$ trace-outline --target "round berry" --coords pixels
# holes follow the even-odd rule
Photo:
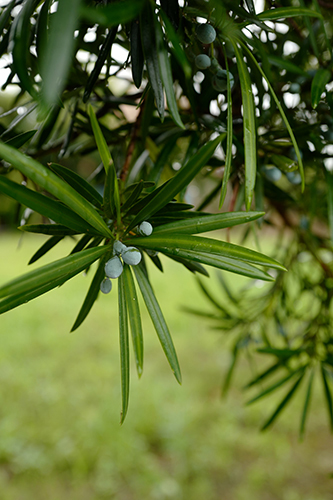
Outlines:
[[[153,231],[153,227],[149,222],[145,221],[144,221],[138,226],[138,232],[143,236],[149,236],[151,235]]]
[[[291,172],[287,172],[286,175],[290,183],[297,185],[301,183],[302,181],[301,176],[298,171],[293,171]]]
[[[109,278],[105,278],[100,284],[100,291],[105,294],[111,293],[110,292],[112,288],[112,283]]]
[[[121,275],[123,270],[123,266],[121,261],[118,256],[114,256],[106,262],[105,267],[105,273],[108,278],[116,279],[117,278]]]
[[[215,89],[216,90],[221,92],[227,90],[227,71],[222,69],[219,69],[212,79],[212,84]],[[234,83],[234,79],[232,74],[229,71],[230,85],[232,87]]]
[[[195,59],[195,63],[198,68],[202,70],[204,70],[210,67],[211,65],[211,60],[209,56],[205,54],[199,54]]]
[[[268,168],[267,167],[263,170],[266,178],[272,182],[276,182],[277,181],[281,178],[282,174],[280,170],[276,167],[272,167]]]
[[[116,240],[113,245],[113,253],[116,254],[120,255],[123,251],[125,251],[127,247],[121,241],[117,240]]]
[[[208,44],[213,43],[216,38],[216,32],[212,25],[208,24],[201,24],[197,25],[196,30],[196,34],[199,41],[204,44]]]
[[[123,261],[127,264],[132,265],[136,265],[140,263],[141,259],[142,258],[141,253],[137,248],[133,247],[128,247],[122,254]]]

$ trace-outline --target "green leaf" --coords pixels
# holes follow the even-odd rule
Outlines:
[[[100,75],[101,71],[106,59],[110,55],[112,46],[116,36],[118,28],[118,24],[111,29],[109,31],[102,46],[99,50],[98,57],[96,61],[93,69],[90,74],[85,87],[83,98],[83,103],[87,102],[89,98],[94,86]]]
[[[328,219],[330,235],[331,245],[333,245],[333,174],[330,172],[326,170],[325,172],[327,185],[327,201]]]
[[[150,84],[154,94],[157,110],[162,122],[164,119],[164,97],[161,73],[160,72],[159,60],[156,42],[154,24],[155,15],[149,2],[147,2],[140,16],[140,25],[143,48]]]
[[[268,62],[272,65],[285,70],[292,73],[298,74],[302,76],[309,77],[308,73],[298,66],[294,64],[290,61],[272,54],[268,54],[267,56]]]
[[[76,244],[70,253],[71,254],[73,254],[79,252],[85,248],[88,244],[92,238],[90,235],[83,235]],[[98,241],[96,245],[94,244],[89,245],[88,249],[89,248],[93,248],[91,247],[98,246],[101,242],[102,241]],[[93,243],[96,241],[95,237],[92,243]]]
[[[239,340],[237,340],[232,351],[232,359],[222,387],[222,396],[226,396],[230,386],[232,378],[236,365],[238,359],[239,349]]]
[[[72,61],[72,57],[76,41],[74,34],[79,22],[79,13],[81,0],[72,0],[69,2],[66,0],[59,0],[56,12],[52,15],[47,43],[41,64],[40,72],[43,81],[42,94],[43,103],[46,109],[58,103],[61,94],[65,85]]]
[[[38,4],[38,0],[27,0],[23,5],[22,9],[15,17],[10,33],[12,48],[13,65],[16,72],[23,87],[33,98],[37,99],[37,93],[34,87],[35,83],[33,77],[29,74],[28,69],[31,68],[31,55],[29,50],[32,25],[31,27],[30,18]]]
[[[162,81],[165,91],[169,110],[174,121],[180,128],[185,129],[179,114],[177,100],[176,102],[175,91],[173,85],[173,79],[170,61],[169,58],[168,53],[165,46],[163,33],[160,25],[155,15],[154,16],[155,32],[156,40],[157,52],[161,77]]]
[[[195,156],[190,159],[178,172],[175,176],[152,194],[150,200],[134,218],[128,229],[128,231],[142,221],[147,219],[152,215],[156,213],[177,195],[199,172],[206,164],[213,154],[216,148],[221,141],[221,135],[214,140],[209,142],[202,147]]]
[[[285,156],[281,155],[277,155],[273,154],[271,158],[273,162],[281,171],[286,172],[291,172],[297,170],[298,167],[297,162]]]
[[[320,101],[322,93],[325,92],[325,88],[326,84],[330,81],[331,77],[331,72],[327,69],[320,68],[316,73],[312,81],[311,90],[311,104],[315,110]]]
[[[208,277],[209,275],[208,271],[203,267],[200,263],[183,258],[175,255],[167,254],[167,257],[171,258],[173,260],[182,264],[187,269],[191,272],[195,274],[196,273],[198,273]],[[163,271],[162,268],[161,271]]]
[[[257,219],[263,216],[265,212],[227,212],[222,214],[206,215],[169,223],[154,228],[154,235],[162,233],[171,233],[175,232],[183,234],[196,234],[235,226],[236,225],[243,224]]]
[[[104,246],[85,250],[77,254],[71,255],[53,262],[19,277],[0,287],[0,298],[12,295],[22,294],[38,288],[44,286],[47,282],[55,280],[59,278],[66,277],[67,274],[78,273],[99,258],[107,251],[111,248],[107,246]]]
[[[175,58],[176,58],[180,66],[184,73],[186,79],[189,80],[192,78],[192,70],[188,60],[185,54],[185,52],[181,45],[178,35],[174,29],[172,24],[162,9],[160,12],[160,14],[163,20],[165,27],[165,33],[168,39],[171,43],[173,47],[173,50],[171,49]]]
[[[263,77],[266,81],[272,96],[277,106],[287,129],[295,150],[296,155],[299,167],[300,174],[302,179],[302,189],[303,191],[305,186],[304,171],[303,164],[299,149],[292,129],[290,125],[282,107],[274,91],[272,86],[269,81],[269,80],[262,69],[249,49],[244,45],[243,46],[246,52],[253,61],[259,71]]]
[[[0,176],[0,191],[13,199],[39,213],[57,222],[66,226],[77,233],[87,232],[96,233],[96,229],[86,223],[83,219],[69,209],[58,202],[26,187],[22,185],[18,184],[3,176]]]
[[[51,163],[50,167],[55,173],[61,177],[80,194],[88,201],[98,208],[100,209],[102,207],[103,199],[97,190],[88,183],[88,182],[75,172],[63,166],[59,165],[55,163]]]
[[[244,386],[244,389],[247,389],[257,384],[262,382],[264,379],[272,374],[278,369],[280,369],[283,365],[280,363],[282,362],[278,362],[273,365],[259,374],[259,375],[254,378]]]
[[[53,236],[47,240],[35,253],[31,258],[28,264],[30,265],[31,264],[35,262],[44,255],[50,250],[59,242],[65,237],[62,236]]]
[[[82,5],[80,9],[80,18],[91,24],[98,24],[102,26],[108,27],[126,23],[134,18],[138,16],[146,0],[124,0],[122,1],[114,2],[110,5],[104,6],[103,7],[97,6],[90,7]]]
[[[324,389],[325,397],[326,397],[327,407],[329,415],[330,421],[331,431],[333,431],[333,407],[332,396],[329,384],[329,382],[327,374],[326,369],[322,363],[321,366],[321,371]]]
[[[232,109],[232,96],[231,89],[230,74],[228,64],[228,60],[226,52],[224,45],[223,46],[224,57],[225,61],[227,74],[227,106],[228,104],[227,113],[227,145],[226,152],[225,165],[222,184],[221,195],[219,203],[219,208],[220,210],[224,202],[227,191],[227,187],[230,175],[231,166],[232,158],[232,148],[233,132]]]
[[[24,224],[26,225],[19,226],[18,229],[25,232],[44,234],[49,235],[60,236],[73,235],[78,234],[78,232],[60,224]]]
[[[10,296],[0,301],[0,315],[19,306],[25,304],[41,295],[46,293],[51,290],[62,285],[67,281],[84,269],[80,269],[79,271],[75,270],[65,276],[62,276],[54,280],[48,282],[43,285],[32,290],[24,293]]]
[[[9,163],[26,176],[41,187],[64,203],[98,231],[101,234],[107,237],[113,236],[111,232],[105,223],[90,203],[69,185],[51,171],[35,160],[25,155],[19,151],[5,144],[0,142],[0,157],[2,157]]]
[[[237,63],[241,89],[243,110],[243,122],[244,144],[245,168],[245,200],[246,210],[250,210],[255,183],[257,164],[256,137],[256,128],[254,103],[250,78],[248,69],[243,59],[243,55],[238,46],[236,41],[231,38],[229,39],[234,49]]]
[[[18,149],[24,145],[27,142],[35,135],[36,131],[37,130],[33,130],[19,134],[16,136],[7,141],[6,140],[6,144]]]
[[[163,252],[165,251],[170,253],[170,251],[176,255],[181,255],[182,250],[200,253],[215,254],[219,256],[240,260],[254,264],[266,266],[281,270],[285,270],[284,266],[279,263],[275,260],[261,253],[233,244],[222,241],[209,238],[188,235],[175,232],[171,234],[157,234],[153,233],[151,236],[145,237],[131,238],[130,240],[126,240],[126,244],[147,248]]]
[[[122,274],[118,279],[118,292],[119,314],[119,325],[120,347],[121,371],[122,406],[121,419],[121,425],[124,421],[127,413],[129,398],[130,376],[129,351],[128,326],[128,315],[125,297],[123,278]]]
[[[131,25],[130,40],[131,51],[130,49],[131,57],[131,63],[132,75],[134,83],[137,88],[140,88],[142,81],[143,70],[144,64],[144,59],[140,29],[139,20],[134,20]]]
[[[300,429],[300,435],[301,439],[304,435],[305,431],[306,418],[307,418],[311,395],[313,383],[314,375],[314,369],[312,369],[311,372],[305,398],[304,405],[302,413]]]
[[[275,420],[280,413],[284,408],[289,401],[290,400],[297,389],[304,376],[305,370],[304,370],[302,374],[300,376],[287,394],[278,406],[271,416],[265,423],[261,429],[263,431],[267,429]]]
[[[302,367],[298,369],[292,371],[285,377],[284,377],[273,384],[254,397],[245,404],[249,405],[266,396],[280,387],[289,381],[293,377],[301,372],[304,372],[305,369],[306,368]]]
[[[257,19],[258,18],[263,21],[277,20],[282,19],[294,17],[305,16],[315,17],[318,18],[322,18],[321,14],[317,12],[307,8],[293,7],[279,7],[265,11],[257,15]]]
[[[158,303],[150,283],[146,275],[139,264],[138,266],[134,266],[134,272],[140,289],[148,311],[149,313],[165,354],[172,370],[178,382],[181,383],[181,373],[176,353],[171,336],[161,310]]]
[[[112,162],[111,155],[108,146],[104,137],[91,104],[88,104],[88,113],[95,139],[100,156],[106,172],[107,173]]]
[[[136,292],[135,285],[130,266],[125,264],[123,272],[123,286],[128,313],[131,330],[133,345],[138,376],[141,377],[143,370],[143,339],[141,319],[140,311]]]
[[[72,328],[71,332],[75,331],[83,322],[88,315],[90,311],[98,296],[100,289],[100,285],[105,276],[105,272],[104,270],[106,258],[104,257],[100,259],[100,262],[93,278],[90,286],[84,301],[78,315]]]

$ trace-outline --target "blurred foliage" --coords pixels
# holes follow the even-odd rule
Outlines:
[[[333,218],[332,141],[332,16],[329,4],[318,1],[274,4],[264,1],[264,11],[257,15],[252,0],[238,3],[225,1],[87,1],[13,0],[3,5],[0,18],[0,55],[6,63],[9,75],[2,90],[10,89],[14,98],[1,115],[0,223],[21,224],[19,229],[51,236],[31,258],[32,264],[62,240],[81,233],[70,255],[20,277],[0,288],[0,312],[5,312],[61,285],[99,259],[98,267],[73,328],[78,328],[93,307],[105,275],[116,278],[108,269],[116,261],[125,272],[119,277],[119,322],[122,382],[122,421],[127,413],[129,389],[129,331],[131,335],[138,376],[143,370],[143,336],[136,290],[138,285],[165,354],[178,382],[182,377],[172,339],[147,274],[147,258],[163,271],[159,253],[170,257],[195,273],[208,275],[204,264],[259,280],[272,281],[273,272],[289,269],[287,274],[278,274],[269,291],[255,301],[244,292],[232,298],[233,310],[211,297],[221,312],[221,328],[229,330],[234,338],[234,366],[240,347],[255,344],[266,357],[276,359],[269,370],[248,383],[252,386],[280,372],[283,377],[259,394],[257,399],[288,383],[288,391],[263,428],[270,426],[306,379],[307,391],[301,421],[302,435],[311,397],[313,374],[320,375],[333,428],[331,312]],[[256,236],[259,252],[195,234],[246,223],[243,243],[251,230]],[[289,237],[286,251],[281,251],[277,242],[276,260],[260,253],[261,231],[266,225],[277,230],[280,238]],[[141,256],[137,266],[113,245],[118,240]],[[153,235],[142,235],[141,222],[148,222],[154,230]],[[196,199],[190,194],[194,185],[199,189]],[[311,264],[302,262],[301,254],[309,256]],[[201,281],[202,290],[209,295],[206,285]]]

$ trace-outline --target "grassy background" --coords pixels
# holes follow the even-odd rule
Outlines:
[[[132,364],[131,395],[129,413],[124,425],[119,426],[120,394],[116,288],[110,295],[100,297],[89,317],[77,332],[69,334],[91,278],[80,275],[59,289],[1,316],[0,383],[0,500],[112,499],[191,500],[214,499],[240,500],[333,500],[333,480],[328,475],[333,472],[333,440],[328,429],[326,412],[319,389],[314,395],[305,442],[298,441],[299,415],[304,396],[294,401],[270,431],[260,434],[258,429],[281,397],[281,393],[251,407],[244,407],[245,396],[235,387],[226,399],[220,399],[221,379],[230,359],[221,335],[199,319],[182,313],[180,305],[205,307],[206,303],[196,286],[193,276],[176,263],[164,260],[165,276],[154,269],[150,271],[155,291],[172,333],[182,369],[183,386],[177,384],[165,359],[147,314],[142,307],[145,338],[145,368],[142,379],[138,381]],[[17,249],[18,235],[1,233],[0,238],[0,284],[26,271],[26,263],[44,238],[26,234],[21,248]],[[61,258],[72,245],[64,241],[50,253],[50,258]],[[236,386],[241,387],[247,372],[243,368],[237,372]],[[36,267],[50,260],[46,256]],[[239,279],[230,274],[233,283]]]

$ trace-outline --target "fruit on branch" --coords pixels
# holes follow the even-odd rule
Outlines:
[[[195,63],[198,69],[202,69],[203,70],[208,69],[211,65],[211,60],[209,56],[205,54],[199,54],[195,59]]]
[[[125,263],[129,265],[136,265],[140,263],[142,256],[141,257],[141,252],[135,247],[129,246],[122,254],[122,258]]]
[[[207,24],[201,24],[197,25],[196,30],[196,34],[199,41],[204,44],[209,44],[214,42],[216,38],[216,32],[214,28],[210,24],[206,23]]]
[[[110,292],[112,288],[112,283],[110,279],[109,278],[105,278],[100,284],[100,291],[105,294],[111,293]]]
[[[123,270],[123,266],[121,261],[118,256],[114,256],[106,262],[105,267],[105,273],[108,278],[116,279],[117,278],[122,274]]]
[[[138,227],[138,232],[143,236],[149,236],[151,235],[153,231],[153,227],[149,222],[145,221],[143,221]]]

